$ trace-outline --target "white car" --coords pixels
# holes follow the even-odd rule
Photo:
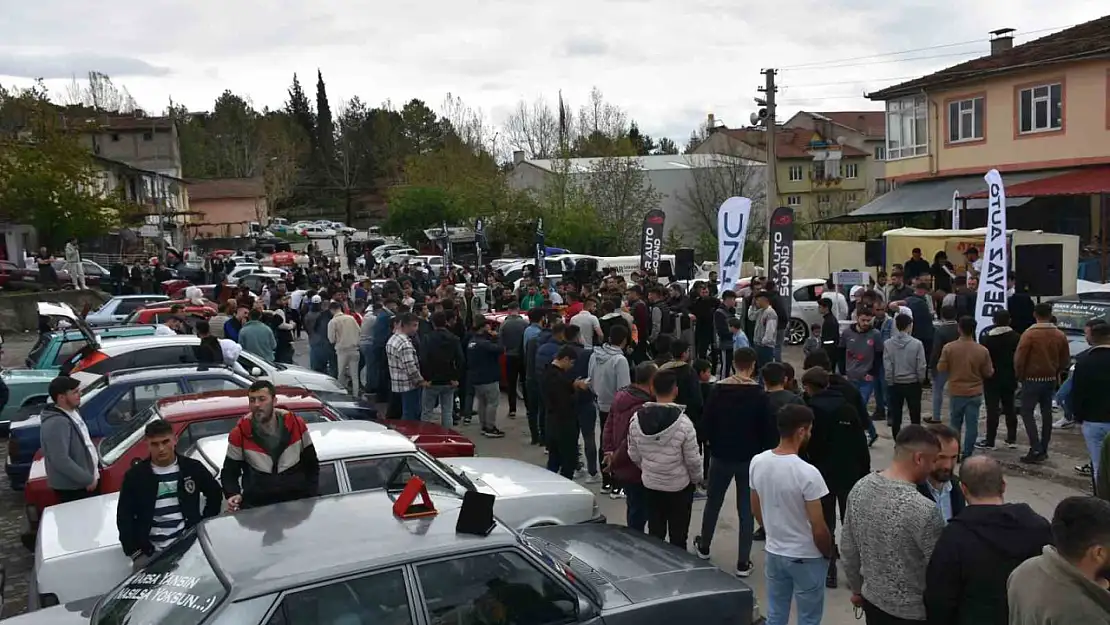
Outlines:
[[[237,265],[227,276],[228,283],[233,285],[239,282],[243,277],[254,274],[270,276],[275,279],[283,279],[287,278],[289,273],[286,269],[277,267],[254,264],[245,264],[241,265]]]
[[[300,231],[300,235],[312,238],[331,238],[337,235],[336,231],[330,228],[325,228],[314,224],[303,227]]]
[[[408,246],[402,243],[385,243],[374,248],[371,252],[371,254],[376,260],[381,261],[382,258],[389,255],[395,250],[407,248]]]
[[[321,467],[320,480],[321,495],[403,486],[414,475],[423,478],[436,497],[462,495],[470,489],[497,495],[493,512],[507,525],[517,528],[605,521],[590,490],[536,465],[512,459],[482,458],[454,458],[439,460],[418,449],[408,438],[377,423],[358,421],[308,424]],[[32,608],[53,602],[65,603],[105,593],[131,574],[131,563],[119,545],[115,519],[118,493],[48,507],[44,512],[36,544],[29,603]],[[227,435],[203,438],[185,454],[206,464],[215,476],[221,469],[227,446]]]
[[[390,250],[384,257],[379,259],[382,264],[405,264],[411,258],[419,255],[419,251],[410,247],[405,247],[401,248]]]

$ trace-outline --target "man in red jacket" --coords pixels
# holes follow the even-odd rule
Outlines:
[[[603,468],[612,475],[613,483],[609,496],[614,499],[626,496],[627,526],[641,532],[645,530],[647,519],[646,492],[641,480],[640,469],[629,457],[627,442],[631,418],[644,403],[652,400],[651,384],[658,368],[652,361],[647,361],[635,366],[633,383],[617,392],[604,425],[602,438]]]

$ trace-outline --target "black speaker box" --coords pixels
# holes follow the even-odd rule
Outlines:
[[[865,240],[865,265],[869,267],[885,267],[884,241],[883,239]]]
[[[1063,296],[1063,244],[1032,244],[1015,246],[1014,259],[1015,287],[1018,292],[1023,292],[1034,297]],[[988,262],[984,258],[984,265]]]
[[[679,248],[675,250],[675,260],[674,277],[681,280],[693,280],[695,273],[694,248]]]

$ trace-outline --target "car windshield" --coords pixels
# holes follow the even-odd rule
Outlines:
[[[113,432],[101,440],[98,447],[98,452],[104,466],[110,466],[115,462],[143,437],[144,428],[146,424],[160,417],[153,404],[146,409],[134,414],[131,418],[125,421]]]
[[[1092,319],[1106,319],[1108,307],[1104,304],[1073,302],[1055,302],[1052,312],[1056,319],[1057,326],[1064,332],[1082,334],[1086,323]]]
[[[455,481],[464,486],[467,490],[472,491],[477,490],[476,485],[466,476],[465,472],[457,470],[442,462],[433,456],[418,448],[416,452],[417,456],[429,465],[436,466],[442,471],[451,476]]]
[[[228,596],[228,592],[213,569],[194,530],[174,543],[139,572],[134,573],[102,599],[95,608],[91,621],[92,625],[115,625],[155,623],[171,623],[175,625],[198,625]]]

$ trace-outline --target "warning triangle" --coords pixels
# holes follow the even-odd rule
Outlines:
[[[396,517],[404,519],[427,517],[436,515],[437,511],[429,495],[425,481],[414,475],[408,482],[393,504],[393,512]],[[416,501],[418,496],[421,502]]]

